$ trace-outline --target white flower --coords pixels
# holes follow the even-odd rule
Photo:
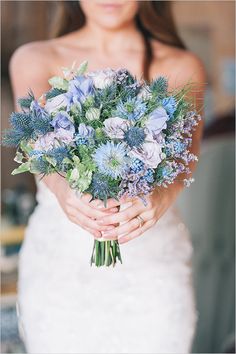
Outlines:
[[[56,134],[53,132],[49,132],[44,135],[38,138],[35,143],[34,148],[34,149],[39,150],[44,150],[46,151],[54,148],[60,146],[59,142],[56,139]]]
[[[166,122],[169,118],[166,111],[163,107],[159,107],[149,114],[147,121],[146,119],[145,125],[148,130],[153,136],[154,138],[159,135],[161,131],[167,127],[167,123]]]
[[[100,118],[100,114],[101,112],[99,108],[92,107],[90,108],[89,108],[85,115],[87,120],[91,121],[96,120],[98,120]]]
[[[73,132],[63,129],[58,129],[56,133],[54,132],[49,132],[42,136],[37,139],[34,145],[34,149],[36,150],[40,150],[47,151],[60,146],[60,143],[70,144],[73,140]]]
[[[152,95],[147,85],[144,85],[141,89],[139,93],[138,92],[138,97],[144,100],[147,100],[151,98],[152,96]]]
[[[103,89],[111,85],[113,82],[116,75],[116,73],[114,70],[110,69],[106,69],[104,70],[91,72],[89,75],[93,79],[95,88],[102,89]]]
[[[45,110],[50,114],[58,110],[63,107],[67,107],[68,101],[68,100],[64,94],[61,94],[53,98],[48,100],[45,106]]]
[[[124,133],[127,129],[129,125],[129,123],[127,120],[117,117],[113,117],[106,119],[104,122],[104,131],[108,137],[112,138],[111,139],[115,138],[119,139],[123,139],[124,137]]]
[[[162,160],[161,158],[162,150],[162,146],[156,142],[154,141],[152,142],[145,142],[142,146],[142,147],[131,150],[129,154],[132,158],[133,157],[137,158],[144,162],[147,167],[152,168],[156,168]]]

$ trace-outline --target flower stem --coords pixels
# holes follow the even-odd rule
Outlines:
[[[117,240],[113,240],[109,241],[108,240],[104,241],[94,240],[94,244],[91,258],[90,263],[91,267],[94,263],[96,267],[113,265],[113,267],[114,267],[118,260],[122,263],[119,244]]]

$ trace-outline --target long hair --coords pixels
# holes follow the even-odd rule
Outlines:
[[[143,76],[146,80],[150,80],[149,75],[150,68],[153,58],[153,52],[151,43],[151,39],[155,39],[165,44],[185,49],[185,46],[178,34],[174,21],[171,9],[171,1],[139,1],[139,8],[135,19],[137,26],[143,37],[145,52],[143,59]],[[52,34],[54,37],[58,37],[81,28],[85,25],[86,19],[78,1],[70,1],[60,1],[59,4],[60,8],[56,18],[54,28]]]

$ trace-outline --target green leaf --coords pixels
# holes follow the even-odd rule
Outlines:
[[[87,71],[88,65],[88,61],[83,61],[85,62],[82,62],[77,70],[77,75],[82,75]]]
[[[22,161],[24,157],[24,156],[21,152],[17,151],[16,156],[15,155],[14,161],[18,163],[22,163]]]
[[[66,90],[68,89],[68,85],[69,85],[68,81],[64,79],[63,78],[58,76],[53,76],[55,77],[50,78],[48,81],[50,85],[54,88],[59,89]]]
[[[21,150],[25,152],[25,153],[29,155],[29,154],[33,149],[29,144],[29,143],[24,140],[23,139],[20,143],[20,146]]]
[[[22,173],[29,171],[30,171],[30,162],[28,161],[24,163],[23,163],[17,168],[13,170],[11,174],[14,175]]]
[[[53,167],[56,167],[57,163],[56,159],[50,156],[46,156],[45,158],[47,162],[48,161]]]

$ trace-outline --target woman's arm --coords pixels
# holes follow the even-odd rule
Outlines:
[[[12,87],[14,96],[14,102],[16,102],[19,97],[26,96],[31,87],[36,99],[40,97],[45,92],[50,89],[48,82],[48,80],[52,75],[50,71],[50,67],[53,67],[51,50],[47,43],[48,42],[34,42],[23,46],[16,50],[11,59],[9,67]],[[102,208],[99,208],[98,201],[90,203],[91,197],[90,195],[84,195],[79,199],[74,192],[69,186],[67,181],[57,173],[43,177],[42,181],[54,194],[66,215],[73,222],[79,225],[91,233],[95,237],[101,237],[101,231],[114,228],[112,225],[106,226],[99,225],[95,219],[99,219],[118,210],[114,207],[110,210]],[[17,103],[16,104],[16,109],[19,110]]]
[[[146,197],[149,204],[145,207],[140,199],[136,198],[132,200],[126,200],[132,203],[129,208],[110,216],[105,217],[98,222],[102,225],[106,225],[118,223],[123,223],[114,229],[103,234],[103,238],[114,239],[119,238],[119,243],[124,243],[143,234],[148,229],[154,225],[174,202],[184,186],[183,182],[179,181],[175,181],[173,184],[168,186],[168,188],[157,188],[150,196]],[[189,95],[196,101],[196,109],[202,116],[203,112],[203,107],[204,91],[206,80],[204,69],[202,63],[194,55],[190,54],[185,59],[181,61],[181,66],[179,69],[179,76],[182,78],[176,82],[177,87],[180,87],[187,83],[190,79],[194,82],[194,90]],[[191,152],[198,156],[202,131],[203,123],[202,120],[193,133],[192,141]],[[136,216],[141,216],[145,223],[140,227],[140,221]],[[195,168],[195,162],[193,162],[189,166],[192,173]],[[110,201],[109,207],[117,205],[117,202]]]

